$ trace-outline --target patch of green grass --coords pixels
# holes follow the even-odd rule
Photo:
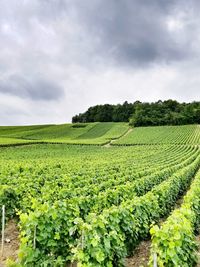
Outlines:
[[[109,139],[109,140],[112,139],[117,139],[124,135],[129,129],[129,128],[128,124],[124,123],[114,123],[112,127],[104,136],[104,138]]]
[[[110,130],[111,130],[112,127],[114,127],[114,123],[104,122],[106,123],[97,123],[95,126],[85,133],[79,136],[77,139],[91,139],[98,138],[103,136]]]
[[[0,137],[0,146],[3,145],[7,145],[12,144],[10,145],[17,144],[21,144],[34,143],[38,141],[36,140],[28,140],[22,139],[12,138]]]
[[[35,132],[40,131],[53,125],[32,125],[30,126],[0,126],[0,136],[4,137],[19,138],[23,138],[30,134],[31,134]]]
[[[72,124],[62,124],[60,125],[54,125],[50,126],[47,128],[41,129],[37,131],[26,136],[27,137],[31,139],[44,140],[53,140],[55,139],[59,141],[60,140],[73,139],[86,132],[91,128],[94,126],[92,124],[88,124],[86,127],[82,128],[74,128]]]

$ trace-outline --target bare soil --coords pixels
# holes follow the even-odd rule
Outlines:
[[[17,260],[17,256],[19,247],[19,232],[15,221],[13,220],[12,220],[7,223],[5,231],[5,238],[3,254],[1,255],[0,256],[0,267],[5,267],[6,261],[8,259]]]
[[[5,238],[3,255],[1,256],[0,257],[0,267],[5,267],[6,265],[6,261],[7,259],[11,259],[15,261],[17,260],[17,256],[19,247],[19,232],[15,221],[11,220],[7,225],[5,231]],[[150,240],[146,241],[141,242],[134,252],[134,255],[131,257],[126,259],[126,267],[147,267],[150,254],[150,250],[151,242]],[[200,235],[198,236],[197,237],[197,241],[199,245],[199,250],[198,257],[199,261],[198,262],[197,267],[200,267]],[[75,264],[71,264],[70,267],[72,266],[74,267],[77,265]]]
[[[131,257],[126,259],[126,267],[146,267],[148,263],[150,254],[150,250],[151,242],[150,240],[148,241],[144,241],[138,246],[134,252],[134,255]]]

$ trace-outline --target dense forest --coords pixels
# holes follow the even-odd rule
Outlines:
[[[98,105],[91,107],[84,113],[80,113],[79,115],[75,115],[72,119],[72,123],[91,122],[128,122],[132,125],[137,126],[145,126],[168,125],[176,125],[191,124],[200,123],[200,102],[184,103],[180,103],[174,100],[169,100],[163,101],[159,100],[159,101],[151,103],[137,101],[133,103],[124,102],[123,104],[111,105],[110,104]]]

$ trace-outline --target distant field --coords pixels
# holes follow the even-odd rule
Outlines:
[[[12,138],[0,137],[0,146],[3,145],[21,144],[36,143],[37,143],[37,140],[32,140],[20,139]]]
[[[134,128],[132,132],[113,143],[113,144],[120,145],[146,144],[200,144],[200,126],[198,125],[187,125],[185,126],[168,126],[146,127],[142,127]]]
[[[71,144],[104,144],[110,141],[110,140],[118,138],[124,134],[128,131],[129,127],[127,123],[89,123],[85,124],[66,124],[56,125],[26,126],[4,127],[0,127],[0,144],[14,144],[34,142],[64,143]]]
[[[200,136],[199,125],[173,126],[142,127],[133,128],[132,131],[127,132],[130,128],[127,123],[86,123],[72,124],[50,125],[23,126],[7,127],[0,127],[0,145],[5,144],[5,145],[12,144],[23,144],[36,142],[53,143],[80,144],[102,145],[108,143],[112,140],[112,145],[130,145],[153,144],[200,144]]]

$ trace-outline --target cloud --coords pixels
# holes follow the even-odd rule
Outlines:
[[[72,116],[77,113],[82,112],[91,105],[103,103],[114,103],[139,100],[152,101],[159,99],[174,98],[181,101],[199,100],[200,79],[198,74],[200,62],[200,21],[198,12],[200,5],[198,0],[150,0],[91,0],[36,0],[32,1],[24,0],[0,0],[0,124],[10,124],[53,123],[70,121]]]
[[[160,62],[168,62],[179,61],[187,58],[190,54],[191,43],[189,38],[179,42],[180,37],[178,33],[172,30],[176,25],[180,26],[180,22],[177,17],[180,9],[182,16],[187,16],[187,12],[193,8],[185,1],[161,1],[155,0],[151,1],[143,0],[121,0],[117,1],[113,0],[108,1],[104,0],[96,0],[92,1],[85,1],[78,9],[80,19],[84,24],[89,33],[94,37],[98,38],[99,43],[98,44],[99,53],[105,55],[109,58],[113,59],[115,64],[127,64],[133,66],[138,65],[147,66],[151,63]],[[186,26],[182,23],[182,30]],[[174,24],[172,20],[175,16]],[[169,23],[170,16],[171,18],[171,23]],[[188,31],[187,27],[183,30]]]
[[[45,79],[35,77],[31,79],[29,78],[16,75],[11,75],[8,79],[0,81],[0,93],[10,94],[16,96],[23,98],[28,98],[34,100],[56,100],[60,98],[64,95],[64,90],[59,86],[55,84],[51,81],[43,80]]]

